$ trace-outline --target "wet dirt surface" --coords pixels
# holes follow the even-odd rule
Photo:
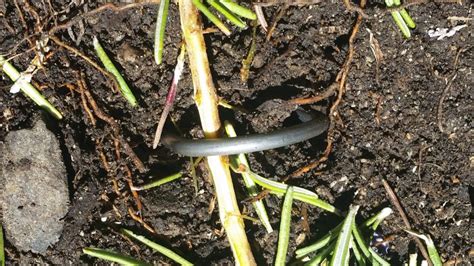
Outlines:
[[[82,248],[91,246],[115,250],[156,264],[171,263],[168,259],[140,245],[133,244],[116,232],[118,227],[127,227],[178,251],[191,261],[205,265],[231,263],[233,259],[216,208],[209,214],[214,192],[206,168],[202,163],[197,167],[198,189],[196,193],[190,171],[189,159],[174,155],[164,148],[151,149],[154,133],[171,79],[181,39],[177,6],[171,3],[163,65],[157,66],[152,59],[153,39],[157,7],[152,5],[115,12],[108,10],[78,22],[71,27],[75,39],[83,31],[81,43],[76,44],[65,29],[54,34],[63,41],[97,61],[93,51],[92,38],[97,35],[138,98],[140,108],[131,109],[120,95],[111,90],[106,78],[83,60],[50,41],[49,45],[54,53],[32,79],[39,85],[46,85],[41,92],[65,115],[62,121],[47,120],[62,145],[69,180],[72,185],[70,207],[60,240],[43,256],[18,251],[7,240],[6,249],[9,262],[63,264],[102,263],[82,254]],[[472,21],[453,20],[452,17],[472,17],[471,5],[429,3],[410,7],[410,13],[417,23],[412,39],[404,40],[388,13],[384,13],[382,1],[366,6],[367,16],[355,41],[355,55],[348,77],[346,89],[336,122],[335,140],[329,159],[314,170],[288,182],[312,190],[345,212],[351,203],[361,205],[359,218],[366,217],[391,204],[380,180],[386,179],[397,194],[415,230],[431,235],[444,260],[460,259],[466,264],[474,235],[472,224],[473,166],[473,76]],[[267,43],[261,28],[257,32],[257,51],[247,84],[240,81],[241,62],[246,56],[252,37],[250,28],[227,37],[220,33],[207,34],[208,55],[219,96],[231,104],[252,111],[264,103],[275,98],[286,100],[322,93],[334,82],[348,51],[348,39],[357,14],[349,13],[341,3],[328,1],[314,6],[290,7],[278,24],[271,41]],[[252,169],[265,177],[284,177],[321,156],[327,136],[321,136],[304,143],[249,155]],[[0,84],[0,142],[12,130],[31,128],[42,112],[22,94],[9,94],[10,80],[5,77]],[[293,256],[297,237],[304,234],[306,239],[297,246],[306,246],[341,219],[299,202],[294,207],[289,253]],[[100,108],[118,122],[121,134],[145,165],[147,171],[141,174],[125,152],[117,154],[114,133],[109,125],[98,119],[94,127],[83,107],[80,90],[76,85],[78,70],[84,73],[90,91]],[[193,105],[191,76],[186,68],[171,116],[188,136],[201,136],[197,111]],[[24,29],[13,1],[0,1],[3,5],[0,27],[0,46],[2,54],[8,52],[15,54],[28,50],[29,42],[24,42],[12,52],[13,46],[24,38]],[[181,171],[184,178],[139,194],[143,204],[143,220],[157,231],[153,235],[129,216],[128,208],[136,209],[136,203],[128,188],[126,164],[131,170],[134,184],[141,184]],[[404,224],[396,211],[382,226],[383,234],[395,236],[387,257],[394,265],[406,261],[414,241],[403,232]],[[246,229],[256,260],[261,264],[271,264],[275,255],[278,233],[267,234],[263,227],[247,221]],[[79,7],[68,1],[52,1],[59,23],[102,5],[87,2]],[[235,121],[239,135],[262,130],[251,126],[254,115],[222,109],[222,117]],[[428,36],[426,31],[439,27],[447,28],[465,23],[469,25],[453,36],[439,41]],[[273,228],[278,228],[281,200],[274,196],[267,196],[266,201]],[[370,29],[379,43],[384,60],[377,66],[366,29]],[[242,188],[242,180],[235,179],[237,195],[248,215],[255,216]],[[34,52],[26,52],[11,61],[20,70],[26,69],[33,57]],[[306,107],[328,112],[335,96]],[[44,21],[50,14],[43,1],[31,1]],[[34,17],[23,7],[30,34],[36,31]],[[310,232],[306,232],[300,218],[305,208],[309,216]],[[269,19],[276,14],[278,7],[264,9]],[[46,33],[55,24],[52,19],[43,29]],[[439,103],[444,91],[445,96],[439,113]]]

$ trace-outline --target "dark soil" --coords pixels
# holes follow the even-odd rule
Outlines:
[[[8,262],[17,264],[42,263],[63,265],[101,262],[82,254],[82,248],[91,246],[110,249],[144,259],[155,264],[170,263],[168,259],[140,245],[132,244],[116,232],[118,227],[130,228],[180,252],[193,262],[204,264],[229,264],[233,259],[215,207],[209,214],[214,189],[202,162],[197,169],[198,190],[196,194],[189,168],[189,159],[174,155],[164,148],[151,149],[154,132],[171,80],[181,38],[177,5],[171,4],[163,65],[157,66],[152,59],[153,39],[157,6],[150,5],[117,12],[107,10],[83,20],[84,32],[81,43],[76,44],[65,29],[54,33],[57,37],[97,61],[92,48],[92,37],[96,34],[138,97],[140,107],[132,110],[119,94],[113,92],[102,74],[78,57],[50,41],[49,46],[54,53],[33,78],[37,85],[44,85],[42,93],[65,114],[63,121],[54,121],[22,94],[9,94],[10,80],[5,77],[0,83],[0,142],[11,131],[32,127],[36,120],[44,116],[60,141],[68,172],[71,204],[60,240],[43,256],[18,251],[7,240],[6,247]],[[361,205],[360,218],[368,217],[384,207],[392,206],[381,181],[386,179],[398,196],[415,230],[431,235],[444,260],[463,260],[468,265],[474,236],[472,224],[473,171],[473,40],[472,21],[452,20],[451,17],[471,17],[472,4],[438,3],[410,6],[410,13],[417,23],[411,39],[404,40],[381,1],[369,2],[366,11],[369,18],[364,20],[355,42],[355,56],[349,73],[345,95],[339,107],[334,144],[329,159],[316,169],[288,182],[312,190],[345,212],[351,203]],[[257,32],[257,50],[248,82],[240,82],[241,60],[246,57],[252,37],[252,28],[227,36],[220,33],[207,34],[208,55],[219,96],[231,104],[253,110],[266,101],[276,98],[285,100],[321,93],[333,83],[348,53],[348,38],[358,14],[348,12],[340,1],[326,1],[317,5],[290,8],[279,22],[271,41],[265,42],[265,35],[260,28]],[[284,177],[320,157],[326,145],[326,135],[304,143],[249,155],[253,170],[267,177]],[[27,41],[15,47],[27,34],[38,33],[30,38],[35,41],[39,36],[34,17],[19,0],[29,29],[26,34],[13,1],[0,1],[0,52],[18,56],[11,62],[20,70],[25,70],[34,56]],[[69,90],[66,84],[77,84],[77,70],[85,74],[90,90],[102,110],[116,120],[124,137],[148,169],[141,174],[123,151],[117,159],[112,127],[100,120],[93,127],[82,105],[79,90]],[[296,238],[306,236],[298,246],[305,246],[341,220],[303,203],[297,203],[294,209],[290,254],[297,248]],[[181,81],[175,105],[171,115],[182,131],[196,137],[200,135],[199,118],[193,104],[191,76],[187,69]],[[128,187],[126,165],[131,169],[134,184],[142,184],[181,170],[184,178],[139,194],[144,206],[143,220],[157,231],[153,235],[128,215],[128,207],[137,209]],[[87,11],[103,5],[94,1],[77,6],[73,1],[51,1],[59,14],[51,20],[47,1],[30,1],[44,23],[44,32]],[[409,252],[414,250],[413,241],[403,230],[405,226],[396,211],[382,226],[383,234],[394,237],[387,257],[394,265],[407,261]],[[247,222],[247,234],[259,264],[272,264],[276,250],[277,232],[268,235],[263,227]],[[236,111],[222,110],[223,117],[234,121],[240,134],[255,132],[250,120],[254,116]],[[469,25],[453,36],[439,41],[426,35],[429,29],[446,28],[465,23]],[[278,229],[281,199],[269,195],[266,200],[273,227]],[[369,44],[369,32],[370,28],[378,42],[385,59],[377,65]],[[248,215],[255,215],[236,176],[237,195]],[[336,98],[331,97],[310,107],[327,112]],[[306,232],[300,217],[306,208],[309,215],[310,232]],[[456,75],[446,93],[440,117],[437,107],[449,81]],[[278,7],[269,7],[264,9],[268,18],[275,17]],[[71,28],[76,37],[82,30],[77,22]],[[105,155],[110,171],[105,170],[101,155]]]

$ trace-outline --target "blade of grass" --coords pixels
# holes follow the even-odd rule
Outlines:
[[[45,98],[43,96],[32,84],[21,79],[21,75],[17,69],[2,56],[0,54],[0,67],[9,77],[13,82],[17,82],[17,81],[21,82],[20,90],[27,96],[32,100],[39,106],[47,111],[57,119],[62,119],[62,115],[60,111],[59,111]]]
[[[257,18],[256,14],[251,10],[240,5],[230,0],[220,0],[221,3],[225,6],[232,12],[242,17],[252,20],[256,20]]]
[[[349,249],[352,236],[352,226],[355,221],[355,217],[360,206],[351,206],[342,226],[340,233],[337,240],[333,255],[330,262],[330,266],[347,265],[349,261],[350,249]]]
[[[174,73],[171,85],[168,92],[163,110],[156,130],[154,139],[153,144],[153,149],[156,149],[160,141],[162,132],[164,126],[169,113],[173,105],[176,95],[179,81],[182,75],[184,67],[185,46],[184,43],[181,47],[179,57],[178,55],[177,63],[175,67]]]
[[[110,59],[101,45],[97,37],[94,35],[93,41],[93,45],[97,55],[107,71],[111,73],[115,78],[119,85],[122,94],[130,104],[133,108],[137,105],[137,101],[133,93],[129,87],[125,80]]]
[[[369,258],[372,265],[379,264],[383,265],[384,266],[388,266],[391,264],[385,260],[381,257],[374,251],[368,246],[367,242],[363,237],[359,229],[355,223],[354,223],[352,227],[352,233],[358,246],[366,257]]]
[[[256,212],[268,233],[274,232],[272,227],[264,205],[263,200],[258,200],[253,202],[253,205]],[[249,196],[253,197],[257,196],[259,192],[257,187],[255,183],[249,175],[248,173],[241,173],[241,174],[248,192]],[[224,123],[226,132],[229,137],[235,137],[237,136],[234,128],[230,122],[226,121]],[[238,163],[245,166],[250,169],[248,162],[244,154],[238,154],[237,159]]]
[[[122,265],[152,265],[136,259],[132,257],[126,256],[119,253],[107,250],[97,248],[93,248],[89,247],[90,248],[84,248],[82,252],[88,255],[112,262],[118,263]]]
[[[161,179],[155,181],[148,184],[136,187],[137,186],[132,187],[132,190],[136,191],[140,191],[149,189],[165,184],[175,180],[183,176],[182,175],[181,173],[176,173],[174,174]]]
[[[215,0],[207,0],[207,2],[232,23],[238,27],[241,28],[245,28],[246,26],[245,22],[244,22],[239,18],[235,16],[224,6],[219,2]]]
[[[209,11],[209,10],[206,6],[202,4],[200,0],[192,0],[192,2],[196,8],[200,11],[216,26],[225,34],[228,36],[232,33],[230,31],[219,18]]]
[[[218,99],[210,69],[202,30],[202,26],[196,6],[190,0],[179,0],[180,20],[188,54],[192,77],[194,90],[194,98],[199,114],[203,131],[207,138],[215,138],[219,136],[221,126],[218,109]],[[235,263],[241,265],[256,265],[245,231],[245,226],[238,207],[232,180],[229,169],[228,161],[227,157],[221,156],[208,156],[207,163],[213,181],[219,209],[219,217],[228,239],[236,262]]]
[[[338,226],[331,230],[325,235],[320,239],[313,244],[309,246],[299,249],[295,251],[296,257],[298,259],[303,257],[310,253],[318,250],[322,248],[327,247],[328,244],[337,237],[342,227],[343,223],[340,223]]]
[[[235,167],[231,164],[232,168],[235,172],[240,173],[244,172],[248,174],[251,179],[257,184],[267,189],[272,193],[280,196],[284,195],[284,194],[287,189],[288,185],[267,179],[251,171],[246,167],[242,165]],[[317,194],[305,189],[298,187],[294,187],[294,198],[301,201],[305,202],[323,209],[333,213],[339,214],[339,211],[335,207],[324,201],[318,198]],[[239,168],[245,168],[242,170]]]
[[[182,265],[189,266],[194,265],[171,250],[148,239],[143,236],[139,235],[136,234],[129,230],[121,228],[121,232],[124,234],[144,244],[158,252],[162,254],[176,262]]]
[[[351,245],[351,250],[353,251],[354,255],[356,261],[358,266],[364,266],[366,265],[366,261],[365,258],[359,249],[353,238],[352,237],[350,247]],[[370,258],[370,254],[369,252],[369,256]]]
[[[284,266],[286,263],[286,259],[289,241],[290,233],[291,218],[291,214],[293,199],[293,194],[294,190],[292,186],[288,186],[287,192],[286,192],[281,215],[279,232],[278,239],[278,244],[276,257],[274,266]]]
[[[311,266],[316,266],[321,264],[321,262],[323,262],[334,249],[336,244],[336,241],[333,241],[333,242],[326,246],[325,247],[323,250],[314,257],[307,263],[304,265]]]
[[[3,229],[1,223],[0,225],[0,264],[1,266],[5,266],[5,257],[4,244]]]
[[[434,244],[434,243],[429,235],[425,235],[416,233],[410,230],[404,230],[408,233],[423,240],[427,246],[429,257],[434,266],[440,266],[443,264],[438,252]]]
[[[416,26],[415,22],[413,20],[406,10],[405,8],[404,8],[399,11],[403,19],[409,28],[415,28]],[[401,1],[399,0],[393,0],[393,4],[396,6],[400,6],[401,5]]]
[[[161,0],[160,3],[158,12],[157,17],[155,33],[154,46],[154,58],[157,65],[160,65],[162,61],[163,48],[164,46],[165,32],[168,14],[170,0]]]

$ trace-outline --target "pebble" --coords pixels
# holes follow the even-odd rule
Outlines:
[[[0,143],[0,203],[2,214],[1,222],[4,228],[7,240],[19,250],[24,251],[31,251],[35,253],[44,254],[50,246],[58,241],[63,228],[63,217],[67,214],[69,203],[69,196],[67,182],[67,174],[63,161],[59,142],[53,133],[47,129],[44,121],[39,120],[32,129],[26,129],[10,132],[6,137],[4,143]]]

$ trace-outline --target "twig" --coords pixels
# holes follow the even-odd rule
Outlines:
[[[407,229],[412,229],[411,225],[403,209],[400,202],[399,201],[397,196],[388,183],[385,179],[382,179],[382,182],[385,189],[391,202],[395,207],[399,213]],[[414,239],[424,258],[428,261],[431,266],[432,264],[427,251],[420,239],[416,238],[414,238]]]
[[[269,29],[268,30],[266,37],[266,41],[268,42],[271,38],[276,27],[278,22],[285,13],[289,6],[287,3],[282,6],[277,14],[273,20],[271,25]]]
[[[306,96],[289,100],[289,103],[293,104],[304,105],[309,104],[313,104],[333,96],[338,86],[339,85],[335,82],[330,85],[324,92],[320,94],[315,96],[309,97]]]

